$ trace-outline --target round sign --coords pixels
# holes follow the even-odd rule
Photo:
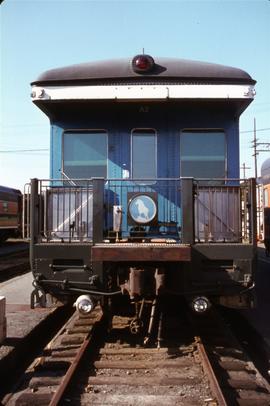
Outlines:
[[[152,221],[155,217],[157,213],[157,209],[155,201],[150,197],[146,195],[138,195],[132,199],[129,204],[129,213],[132,219],[137,223],[142,224],[146,224]]]

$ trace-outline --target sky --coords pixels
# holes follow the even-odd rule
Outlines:
[[[173,57],[217,63],[243,69],[257,81],[255,99],[242,116],[240,122],[240,141],[241,149],[240,162],[250,168],[246,170],[246,176],[254,176],[254,162],[252,146],[255,117],[258,142],[270,142],[270,0],[236,0],[188,1],[174,0],[161,1],[153,0],[135,1],[50,0],[3,0],[0,7],[0,185],[23,189],[25,184],[33,177],[49,179],[49,120],[31,101],[30,95],[31,91],[30,83],[36,79],[40,73],[52,68],[91,61],[122,57],[132,57],[143,50],[152,56]],[[270,148],[268,152],[260,152],[258,156],[258,175],[263,161],[270,157]]]

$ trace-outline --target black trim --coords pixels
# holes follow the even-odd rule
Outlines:
[[[199,85],[201,84],[206,85],[217,84],[221,85],[232,84],[246,84],[255,85],[256,81],[252,79],[230,78],[223,78],[207,77],[203,78],[193,77],[185,78],[187,77],[166,77],[165,75],[162,77],[155,77],[149,73],[146,78],[145,76],[138,77],[138,76],[131,80],[130,77],[116,78],[98,78],[64,79],[58,79],[38,80],[31,83],[31,85],[44,86],[65,86],[76,85],[108,86],[129,85],[143,84],[146,85],[180,85]]]

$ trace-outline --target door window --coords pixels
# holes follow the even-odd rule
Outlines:
[[[155,179],[157,175],[156,155],[156,134],[155,130],[149,129],[137,129],[132,132],[132,174],[133,179]]]

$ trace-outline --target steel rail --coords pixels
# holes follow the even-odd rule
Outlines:
[[[70,382],[77,367],[84,353],[90,342],[91,338],[90,337],[86,339],[85,339],[77,354],[75,358],[68,369],[65,375],[58,388],[54,394],[49,404],[49,406],[57,406],[59,403],[67,387]]]
[[[79,364],[83,356],[91,341],[92,337],[92,333],[88,333],[87,337],[85,339],[79,349],[75,357],[72,361],[71,364],[68,369],[61,382],[53,396],[49,404],[49,406],[57,406],[61,400]],[[102,316],[101,312],[99,312],[96,318],[96,322],[100,321],[102,317]]]
[[[43,356],[41,355],[36,357],[26,370],[26,371],[22,372],[21,376],[19,377],[17,382],[12,386],[8,394],[6,394],[2,400],[2,402],[0,399],[0,405],[8,405],[9,403],[12,399],[15,393],[20,390],[20,388],[23,384],[25,376],[25,372],[28,371],[33,371],[38,364],[43,361],[42,360]],[[46,345],[42,351],[45,353],[51,350],[51,347],[53,343],[61,334],[66,328],[70,322],[70,321],[74,319],[76,313],[74,312],[65,324],[61,326],[61,327],[51,340]],[[57,308],[58,307],[53,307],[50,313],[56,312]]]
[[[200,359],[201,359],[203,368],[209,380],[210,386],[214,396],[215,396],[218,403],[218,406],[229,406],[224,397],[221,389],[214,372],[208,357],[203,344],[201,341],[200,337],[196,336],[195,339]]]

